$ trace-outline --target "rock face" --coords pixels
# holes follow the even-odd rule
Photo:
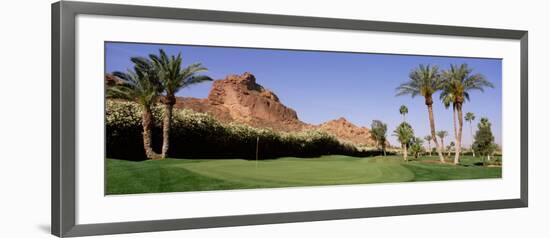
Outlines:
[[[111,87],[113,86],[122,84],[123,82],[122,80],[116,77],[111,74],[106,74],[105,77],[105,83],[107,87]]]
[[[221,121],[236,121],[258,127],[269,127],[276,130],[287,131],[301,130],[306,124],[299,120],[296,112],[282,104],[276,94],[260,85],[256,83],[256,78],[251,73],[245,73],[241,75],[229,75],[224,79],[214,81],[208,96],[206,99],[187,98],[178,98],[176,107],[183,108],[190,108],[196,111],[209,113]]]
[[[319,129],[331,134],[343,141],[351,142],[360,145],[373,145],[374,143],[370,138],[370,133],[368,128],[364,127],[359,127],[346,120],[345,118],[329,121],[320,125],[313,125],[305,123],[299,120],[296,111],[284,105],[275,93],[265,88],[256,82],[256,78],[251,73],[245,73],[241,75],[230,75],[223,79],[214,81],[211,89],[207,98],[201,99],[186,97],[177,97],[175,108],[187,108],[199,112],[209,113],[217,119],[224,122],[230,122],[234,121],[246,124],[255,127],[268,127],[278,131],[300,131],[306,129]]]
[[[222,105],[227,108],[234,119],[241,122],[250,122],[254,120],[261,120],[273,122],[296,122],[298,119],[296,112],[282,104],[274,93],[264,88],[260,85],[256,83],[255,77],[249,73],[245,73],[242,75],[231,75],[222,80],[215,81],[209,94],[208,99],[212,105]]]
[[[355,125],[342,117],[341,118],[334,120],[329,121],[324,123],[319,126],[319,129],[323,130],[329,133],[334,135],[341,140],[351,142],[355,144],[364,145],[371,145],[375,143],[370,137],[370,130],[365,127],[359,127]]]

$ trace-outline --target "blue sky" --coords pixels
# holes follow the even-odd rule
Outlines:
[[[313,124],[318,124],[343,116],[356,125],[370,127],[372,120],[378,119],[388,124],[388,138],[393,145],[398,143],[392,132],[402,120],[399,110],[400,105],[405,105],[410,109],[406,119],[413,127],[417,136],[429,135],[428,113],[422,97],[395,96],[395,88],[407,80],[409,72],[420,64],[438,65],[441,69],[447,69],[449,65],[466,63],[477,73],[483,74],[496,87],[487,89],[484,93],[476,91],[470,93],[471,100],[463,105],[463,112],[473,112],[476,116],[476,122],[471,124],[475,134],[477,121],[482,117],[488,117],[491,122],[496,144],[501,144],[502,86],[501,59],[489,59],[380,54],[308,51],[258,49],[198,46],[147,44],[123,43],[106,43],[106,72],[124,71],[132,67],[130,56],[146,56],[151,53],[157,54],[160,47],[170,54],[182,53],[184,65],[199,62],[210,70],[206,73],[214,79],[221,79],[230,74],[239,74],[250,72],[255,75],[258,83],[275,92],[283,103],[297,111],[298,116],[302,121]],[[446,138],[446,145],[452,140],[452,110],[444,108],[437,93],[434,97],[434,113],[437,130],[447,130],[450,136]],[[204,83],[181,90],[177,95],[201,98],[206,98],[212,83]],[[470,145],[471,141],[469,126],[465,121],[463,136],[463,144]]]

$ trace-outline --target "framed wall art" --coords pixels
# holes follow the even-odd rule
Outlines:
[[[525,31],[295,16],[63,1],[52,4],[52,234],[62,237],[264,224],[527,207],[527,129],[528,39]]]

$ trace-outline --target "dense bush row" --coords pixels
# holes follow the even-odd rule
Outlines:
[[[291,133],[282,133],[267,129],[261,129],[235,123],[225,124],[220,123],[210,115],[189,110],[175,110],[174,112],[171,132],[169,157],[176,158],[232,158],[255,159],[256,155],[256,141],[259,137],[259,159],[269,159],[286,156],[305,157],[314,157],[329,154],[340,154],[356,156],[367,156],[380,155],[382,151],[361,151],[353,145],[339,142],[334,136],[318,130],[314,130]],[[141,131],[141,109],[136,103],[108,100],[106,106],[106,149],[107,157],[132,160],[145,160]],[[161,123],[162,109],[158,107],[153,107],[153,114],[155,121],[153,132],[153,147],[156,151],[160,150],[162,139]]]

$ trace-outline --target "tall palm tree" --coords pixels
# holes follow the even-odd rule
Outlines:
[[[444,139],[448,134],[448,132],[443,130],[437,132],[437,136],[440,138],[442,147],[444,147],[445,146]]]
[[[419,67],[413,70],[409,75],[410,80],[400,85],[397,89],[397,96],[404,95],[411,95],[413,98],[418,95],[423,96],[425,100],[425,104],[428,109],[429,122],[431,131],[432,138],[438,151],[440,162],[444,163],[445,161],[442,152],[442,148],[436,138],[435,120],[433,114],[433,102],[432,95],[436,92],[441,89],[442,85],[438,67],[437,66],[423,65],[419,65]]]
[[[445,95],[447,96],[441,97],[441,99],[443,102],[445,108],[448,109],[452,104],[453,112],[453,117],[452,115],[453,121],[453,134],[456,142],[458,137],[457,132],[457,124],[456,115],[457,113],[455,105],[452,103],[454,100],[454,95],[450,94]],[[447,146],[447,156],[450,156],[450,146]]]
[[[394,131],[393,135],[396,136],[401,145],[403,152],[403,158],[406,162],[408,153],[407,148],[414,137],[414,132],[412,128],[408,123],[404,122],[402,122]]]
[[[401,105],[399,109],[399,113],[403,116],[403,122],[407,121],[406,120],[406,114],[408,114],[408,109],[405,105]]]
[[[428,143],[428,146],[429,156],[432,156],[431,145],[432,137],[431,135],[427,135],[424,137],[424,141],[425,139]]]
[[[194,63],[182,69],[182,57],[180,52],[177,56],[172,55],[168,56],[163,49],[159,49],[159,55],[150,54],[149,57],[157,73],[164,92],[161,102],[165,107],[163,118],[163,143],[162,147],[161,158],[166,158],[169,148],[169,141],[173,107],[176,102],[175,94],[183,88],[206,81],[213,81],[210,77],[203,75],[199,75],[199,73],[207,71],[207,68],[203,67],[200,63]]]
[[[149,159],[157,159],[161,157],[153,151],[152,144],[152,133],[153,123],[152,106],[156,103],[159,91],[157,81],[155,76],[146,71],[141,71],[144,69],[136,65],[134,71],[130,70],[126,73],[120,72],[114,72],[113,75],[119,78],[121,83],[108,87],[107,88],[107,97],[114,98],[120,98],[133,101],[141,105],[142,113],[142,126],[143,130],[142,134],[143,138],[143,143],[146,156]]]
[[[443,90],[440,97],[443,101],[450,101],[453,105],[453,110],[456,110],[456,116],[454,116],[458,122],[458,127],[456,131],[455,141],[455,153],[454,164],[458,164],[460,155],[462,135],[463,121],[462,107],[465,100],[470,100],[469,91],[476,90],[483,92],[485,87],[494,88],[493,84],[486,79],[482,74],[472,74],[472,69],[466,64],[461,64],[460,66],[456,65],[451,65],[449,69],[443,72]]]
[[[475,114],[471,112],[467,112],[464,119],[469,123],[471,137],[472,139],[471,146],[470,146],[472,153],[473,157],[475,157],[475,152],[473,146],[474,137],[472,129],[472,121],[476,120],[475,119]]]

